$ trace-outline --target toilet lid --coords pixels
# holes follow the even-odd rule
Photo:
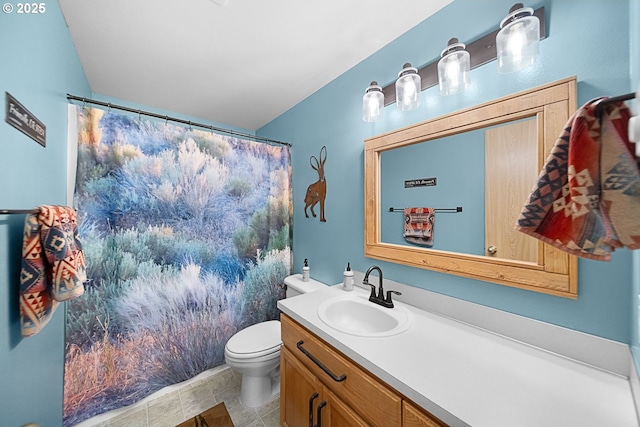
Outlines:
[[[254,354],[259,353],[266,354],[271,353],[279,349],[281,342],[280,322],[276,320],[255,324],[238,332],[228,340],[226,347],[229,352],[236,354]]]

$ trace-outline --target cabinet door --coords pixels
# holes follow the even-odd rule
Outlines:
[[[323,396],[327,404],[322,413],[322,425],[319,427],[369,427],[371,426],[367,423],[341,400],[327,388],[325,386]]]
[[[406,401],[403,401],[403,427],[441,427],[446,425],[435,418],[429,415],[423,411]]]
[[[314,416],[313,423],[318,421],[315,419],[316,409],[322,400],[322,385],[318,379],[312,374],[284,347],[281,348],[281,383],[280,416],[281,425],[287,427],[305,427],[310,425],[310,400],[312,400],[312,412]]]
[[[378,379],[366,371],[315,335],[285,315],[281,315],[281,319],[283,347],[290,351],[291,357],[298,357],[297,361],[306,367],[309,372],[321,381],[343,402],[369,424],[376,427],[397,427],[401,425],[401,397]],[[344,379],[335,379],[344,376]]]

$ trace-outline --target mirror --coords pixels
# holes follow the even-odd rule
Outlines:
[[[542,242],[514,230],[513,226],[558,135],[576,106],[576,81],[574,77],[502,98],[365,140],[365,256],[378,259],[571,298],[577,298],[577,259]],[[404,207],[436,207],[433,241],[429,245],[410,243],[403,237]],[[462,212],[455,211],[458,206],[462,207]]]
[[[433,249],[516,260],[537,262],[537,240],[513,229],[525,200],[529,200],[529,192],[539,173],[537,153],[538,139],[537,116],[444,137],[421,144],[415,144],[382,152],[380,160],[381,241],[409,246],[420,245]],[[413,224],[416,233],[424,235],[422,224],[411,221],[412,215],[407,218],[402,209],[394,206],[415,206],[417,202],[436,207],[437,224],[430,235],[430,239],[405,239],[404,230]]]

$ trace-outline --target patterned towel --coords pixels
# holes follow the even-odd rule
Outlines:
[[[627,136],[629,109],[622,103],[606,105],[602,120],[602,126],[593,113],[598,100],[592,100],[579,109],[569,120],[557,141],[517,222],[516,229],[574,255],[585,258],[609,261],[611,252],[616,248],[625,246],[631,249],[640,248],[640,221],[636,218],[640,208],[640,172]]]
[[[404,231],[403,236],[408,242],[425,246],[433,246],[434,237],[433,236],[433,229],[435,217],[435,212],[434,208],[404,208]]]
[[[20,279],[20,307],[22,336],[33,336],[47,324],[60,302],[83,295],[86,278],[84,257],[77,229],[76,214],[73,209],[62,206],[41,206],[37,215],[26,215],[23,235],[22,264]]]

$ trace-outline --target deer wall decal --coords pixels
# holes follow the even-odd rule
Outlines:
[[[324,166],[327,156],[327,151],[326,146],[323,146],[320,151],[320,161],[314,156],[310,156],[310,164],[312,168],[318,172],[319,180],[309,185],[304,199],[305,203],[305,208],[304,206],[305,217],[310,218],[307,212],[307,208],[310,207],[311,214],[315,219],[316,215],[314,209],[317,203],[320,203],[320,222],[326,222],[325,213],[325,203],[327,186],[324,171]]]

